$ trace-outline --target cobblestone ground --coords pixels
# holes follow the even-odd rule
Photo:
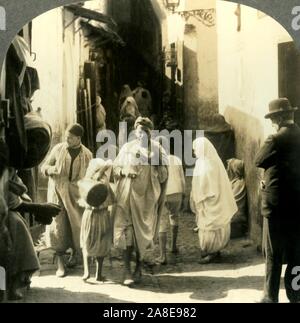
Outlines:
[[[40,273],[33,278],[31,290],[25,292],[25,299],[21,302],[28,303],[52,302],[59,303],[80,303],[84,302],[103,303],[120,303],[133,302],[158,303],[163,302],[168,303],[205,302],[228,303],[243,302],[250,303],[258,301],[261,297],[262,293],[264,270],[263,260],[251,241],[245,239],[233,240],[227,248],[223,251],[221,260],[217,263],[206,265],[199,265],[197,261],[199,256],[197,234],[193,233],[194,223],[194,217],[186,213],[181,219],[179,242],[180,255],[175,258],[169,257],[169,264],[165,266],[145,266],[142,283],[132,288],[128,288],[121,285],[122,269],[122,264],[120,256],[116,250],[112,250],[112,262],[105,260],[104,273],[108,280],[105,284],[96,283],[92,278],[88,283],[81,282],[82,266],[72,270],[66,278],[58,280],[55,276],[55,267],[52,263],[52,253],[48,251],[43,252],[40,257],[42,268]],[[158,253],[157,247],[154,252],[148,254],[147,259],[151,264]],[[282,288],[280,296],[281,302],[288,302]]]

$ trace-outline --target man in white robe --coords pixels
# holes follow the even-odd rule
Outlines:
[[[144,258],[146,250],[152,247],[158,235],[160,218],[164,208],[167,181],[168,177],[167,157],[158,143],[150,139],[153,128],[153,123],[147,118],[139,117],[135,124],[137,139],[130,142],[124,145],[114,163],[114,173],[116,180],[116,203],[113,213],[115,222],[114,225],[114,243],[117,248],[123,250],[124,262],[124,278],[123,283],[127,286],[139,281],[141,277],[141,262]],[[132,276],[130,265],[130,258],[134,249],[137,256],[135,273]],[[164,161],[153,165],[155,151]]]
[[[51,225],[47,227],[47,244],[56,251],[58,267],[57,273],[57,277],[64,277],[66,273],[63,255],[71,247],[75,252],[80,253],[80,234],[82,217],[84,209],[78,205],[79,195],[78,181],[83,180],[90,161],[93,157],[91,152],[80,142],[84,134],[84,130],[79,124],[75,124],[68,128],[66,134],[66,142],[56,145],[53,149],[43,165],[41,170],[44,175],[49,177],[48,198],[48,202],[55,203],[61,206],[63,210],[56,218]]]

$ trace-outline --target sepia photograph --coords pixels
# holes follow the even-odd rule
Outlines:
[[[150,311],[147,317],[197,317],[196,308],[185,303],[300,303],[300,120],[300,50],[290,34],[275,18],[256,8],[224,0],[94,0],[75,2],[69,4],[51,9],[29,21],[12,39],[0,71],[0,303],[115,303],[182,304],[175,312]],[[112,306],[103,316],[107,318],[127,316],[133,320],[139,316],[137,312],[120,312]],[[0,16],[0,30],[4,30],[5,22]]]

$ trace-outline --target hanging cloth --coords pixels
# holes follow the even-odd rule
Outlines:
[[[19,58],[19,59],[22,63],[22,68],[19,75],[18,74],[19,84],[21,86],[23,82],[27,66],[33,67],[33,61],[31,57],[29,47],[24,38],[18,35],[14,38],[14,39],[12,43]]]
[[[5,86],[6,82],[6,58],[5,58],[2,66],[0,78],[0,97],[4,99],[6,94],[6,93],[5,89],[6,90]]]

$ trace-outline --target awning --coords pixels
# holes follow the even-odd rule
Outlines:
[[[92,10],[82,7],[78,5],[67,5],[69,6],[65,6],[65,8],[72,12],[75,16],[85,18],[89,20],[93,20],[110,25],[116,27],[117,25],[115,21],[110,17],[98,11]]]
[[[112,43],[116,45],[124,47],[126,44],[120,36],[115,32],[109,28],[107,27],[103,28],[101,25],[95,26],[87,22],[83,21],[81,21],[81,26],[84,31],[85,31],[85,35],[88,39],[94,43],[94,48],[101,47],[108,43]]]

